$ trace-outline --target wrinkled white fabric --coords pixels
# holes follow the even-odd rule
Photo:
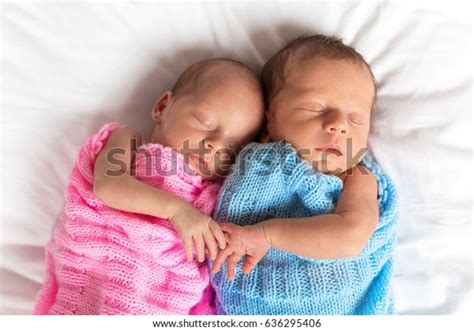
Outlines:
[[[472,108],[471,99],[472,83],[470,10],[454,2],[445,1],[438,4],[410,2],[355,2],[182,4],[160,3],[2,3],[1,101],[2,127],[2,203],[0,285],[0,313],[30,314],[44,274],[44,248],[64,202],[63,194],[69,173],[80,146],[106,122],[119,121],[147,134],[151,133],[150,111],[155,101],[174,81],[187,65],[207,57],[230,57],[248,63],[258,71],[268,58],[294,37],[303,33],[335,34],[358,49],[372,66],[379,85],[379,93],[370,136],[370,147],[379,163],[397,185],[400,199],[399,242],[395,255],[395,271],[394,276],[396,312],[402,314],[447,314],[469,312],[472,293],[472,194],[470,170],[472,166]]]

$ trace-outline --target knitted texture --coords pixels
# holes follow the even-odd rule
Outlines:
[[[226,262],[219,271],[211,276],[211,283],[216,291],[217,314],[246,315],[323,315],[364,314],[390,314],[394,312],[391,279],[392,274],[393,250],[396,240],[395,228],[397,216],[395,186],[367,153],[362,162],[375,176],[378,183],[379,225],[359,256],[336,259],[313,259],[285,252],[272,247],[248,276],[242,273],[243,258],[237,265],[234,280],[229,281],[226,276]],[[284,142],[263,143],[253,143],[246,146],[225,182],[218,199],[214,219],[219,222],[229,222],[240,225],[250,225],[272,218],[297,218],[329,213],[333,212],[343,187],[342,179],[315,171],[309,163],[299,157],[291,144]]]
[[[106,206],[92,193],[94,162],[112,131],[124,125],[117,123],[109,123],[89,139],[81,149],[70,176],[70,180],[65,193],[66,205],[53,230],[53,235],[46,248],[46,268],[44,284],[37,296],[34,314],[215,314],[214,293],[209,283],[209,273],[207,263],[187,262],[181,239],[169,221],[146,215],[124,212]],[[203,181],[201,177],[193,174],[183,160],[183,155],[171,148],[156,144],[148,144],[140,147],[134,155],[136,178],[143,182],[179,196],[204,212],[210,215],[215,205],[220,183]]]

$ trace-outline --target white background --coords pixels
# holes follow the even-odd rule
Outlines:
[[[199,60],[210,57],[230,57],[247,63],[259,71],[268,58],[293,38],[303,33],[335,34],[362,53],[371,65],[379,83],[379,97],[371,129],[370,146],[377,160],[398,185],[400,200],[399,242],[395,258],[395,281],[396,311],[401,314],[449,314],[470,312],[472,301],[472,64],[472,28],[469,18],[469,8],[458,2],[319,2],[305,3],[244,2],[224,3],[78,3],[1,3],[1,128],[2,148],[1,175],[2,199],[1,214],[0,314],[30,314],[43,278],[44,264],[43,250],[64,202],[63,195],[70,170],[80,146],[107,121],[120,121],[148,135],[152,128],[149,113],[154,102],[174,81],[185,67]]]

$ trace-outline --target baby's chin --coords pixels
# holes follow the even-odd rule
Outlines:
[[[217,180],[221,178],[224,178],[227,174],[227,172],[223,172],[221,175],[216,169],[200,169],[200,167],[189,163],[185,165],[187,165],[187,171],[189,171],[189,174],[198,176],[202,177],[203,180],[211,181],[212,180]]]
[[[348,168],[344,161],[343,156],[335,157],[334,158],[330,157],[326,159],[314,158],[313,159],[309,158],[303,158],[308,161],[313,168],[314,169],[324,174],[339,175],[348,170]]]
[[[356,158],[352,157],[348,157],[344,152],[340,155],[333,153],[328,154],[304,155],[305,154],[299,156],[309,162],[312,167],[316,170],[323,173],[327,174],[338,175],[342,174],[355,166],[360,162],[365,154],[358,153]]]

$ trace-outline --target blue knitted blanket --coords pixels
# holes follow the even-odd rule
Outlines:
[[[383,172],[367,152],[362,162],[376,177],[378,184],[379,224],[371,238],[358,256],[338,259],[313,259],[285,252],[272,247],[251,272],[246,275],[241,272],[243,260],[236,267],[234,280],[229,281],[226,276],[226,262],[219,271],[211,276],[211,283],[216,291],[217,314],[242,315],[303,315],[392,314],[394,310],[392,289],[393,249],[396,242],[396,222],[397,216],[395,187],[387,175]],[[300,158],[291,144],[284,142],[251,143],[241,152],[220,193],[214,217],[217,222],[229,222],[240,225],[250,225],[272,218],[298,218],[333,212],[343,187],[342,180],[336,176],[315,171],[308,162]]]

